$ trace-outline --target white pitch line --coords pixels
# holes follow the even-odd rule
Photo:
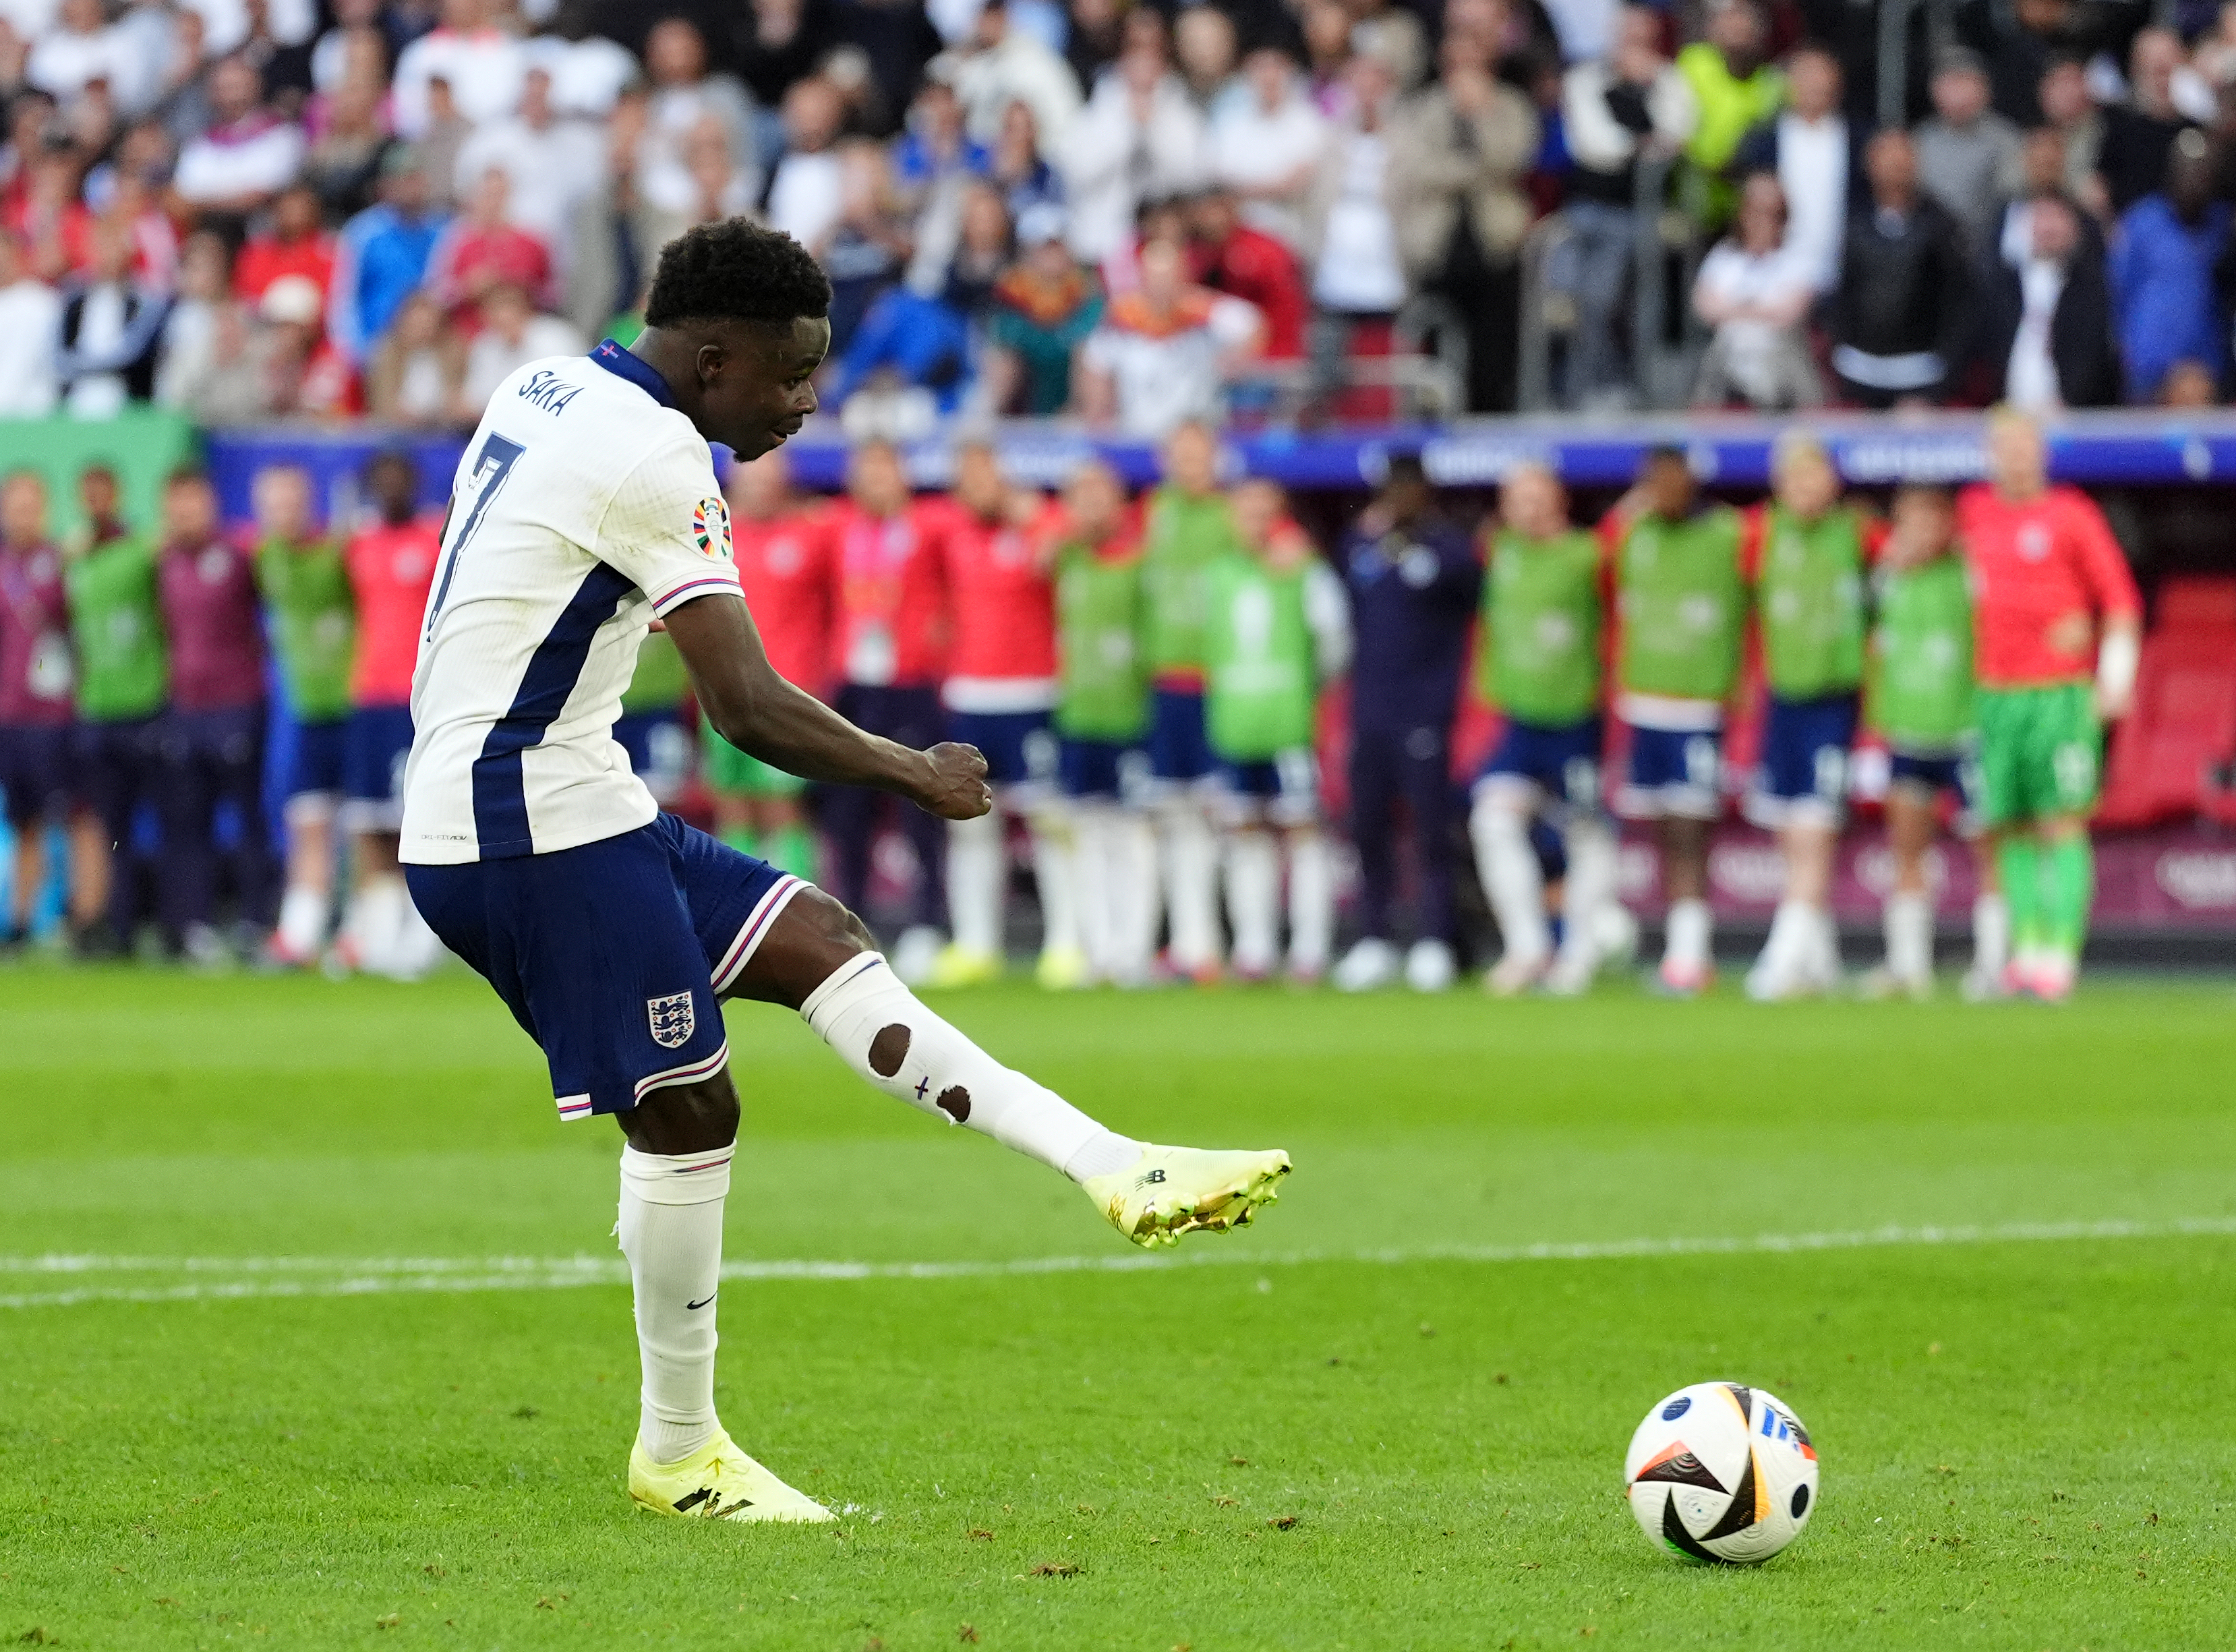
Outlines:
[[[1994,1225],[1935,1225],[1751,1236],[1284,1252],[1200,1248],[1176,1255],[1122,1254],[973,1260],[891,1262],[798,1260],[735,1260],[723,1265],[724,1280],[749,1282],[976,1279],[1072,1274],[1113,1274],[1210,1267],[1270,1268],[1324,1264],[1396,1266],[1427,1262],[1493,1264],[1715,1255],[1796,1254],[1867,1248],[2236,1235],[2236,1217],[2200,1217],[2152,1222],[2119,1220]],[[56,1291],[0,1295],[0,1309],[55,1307],[102,1301],[148,1303],[382,1294],[561,1289],[627,1284],[629,1273],[621,1259],[587,1256],[457,1258],[171,1257],[56,1254],[0,1257],[0,1274],[68,1276],[141,1274],[198,1275],[168,1285],[76,1287]]]

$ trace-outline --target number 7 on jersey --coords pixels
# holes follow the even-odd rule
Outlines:
[[[465,483],[464,494],[471,501],[465,514],[459,519],[447,552],[444,569],[431,602],[423,634],[423,642],[431,638],[462,555],[480,524],[486,511],[525,450],[522,444],[492,432],[485,437]],[[454,515],[458,500],[454,496],[451,509]]]

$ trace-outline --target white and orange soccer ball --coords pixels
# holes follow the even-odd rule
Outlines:
[[[1788,1546],[1806,1526],[1817,1503],[1820,1464],[1805,1429],[1790,1407],[1764,1390],[1734,1383],[1709,1382],[1682,1388],[1657,1404],[1634,1433],[1625,1463],[1625,1486],[1632,1513],[1652,1542],[1671,1552],[1699,1562],[1750,1564],[1766,1562]]]

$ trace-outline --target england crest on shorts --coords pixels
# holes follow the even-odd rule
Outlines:
[[[695,1029],[694,994],[687,992],[648,998],[647,1006],[650,1033],[654,1041],[664,1049],[679,1049],[691,1038]]]

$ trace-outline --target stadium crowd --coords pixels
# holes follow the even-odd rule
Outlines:
[[[1632,405],[1643,395],[1630,304],[1642,225],[1681,224],[1704,405],[2009,402],[2024,407],[2218,400],[2227,379],[2236,11],[2036,1],[1915,9],[1899,84],[1875,8],[1809,0],[1659,7],[1585,0],[763,0],[729,9],[536,0],[0,0],[0,414],[101,413],[150,398],[213,423],[367,415],[396,425],[465,425],[513,365],[627,328],[659,247],[694,222],[756,213],[814,250],[838,288],[827,397],[861,432],[912,433],[945,412],[1069,414],[1155,438],[1185,418],[1335,417],[1391,405],[1357,398],[1359,364],[1431,335],[1458,361],[1468,410],[1514,406],[1531,248],[1568,325],[1548,395],[1573,408]]]

